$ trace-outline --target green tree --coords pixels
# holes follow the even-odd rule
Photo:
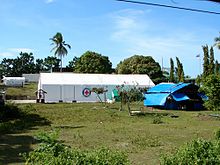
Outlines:
[[[44,66],[43,63],[43,59],[36,59],[35,69],[36,73],[40,73],[38,72],[43,71]]]
[[[46,71],[47,71],[51,70],[52,72],[53,67],[56,71],[59,67],[60,59],[56,58],[58,57],[49,56],[45,58],[44,57],[44,62],[43,63],[45,72]]]
[[[25,53],[21,52],[19,57],[17,58],[18,66],[16,67],[20,68],[19,75],[22,75],[22,73],[33,73],[37,72],[35,70],[35,66],[33,53]]]
[[[203,65],[203,77],[205,77],[209,75],[209,54],[208,45],[204,45],[206,46],[202,46],[204,55],[203,62],[204,60]]]
[[[98,53],[90,51],[87,51],[80,57],[73,62],[73,64],[71,64],[73,67],[73,71],[77,73],[112,73],[112,64],[107,56],[104,56]]]
[[[21,52],[17,58],[13,59],[8,59],[4,58],[1,63],[2,69],[2,75],[9,76],[20,76],[24,73],[34,73],[36,72],[35,67],[34,58],[33,53],[25,53]]]
[[[180,82],[184,82],[184,73],[183,66],[178,57],[176,57],[177,66],[176,71],[178,80],[176,81]]]
[[[213,47],[211,47],[210,50],[210,56],[209,69],[209,74],[214,74],[215,70],[215,65],[214,52]]]
[[[203,84],[201,88],[201,91],[204,91],[207,96],[208,96],[208,100],[204,103],[205,107],[209,110],[213,110],[218,111],[220,110],[220,94],[219,96],[220,90],[220,75],[218,74],[216,75],[212,74],[210,75],[209,75],[205,77],[203,77]]]
[[[66,54],[67,56],[68,52],[66,48],[67,46],[70,50],[71,48],[72,47],[68,44],[66,44],[61,33],[57,32],[56,35],[52,36],[54,37],[49,39],[52,40],[53,43],[51,44],[55,44],[55,47],[50,51],[56,51],[54,52],[55,56],[61,57],[60,58],[60,64],[61,62],[60,68],[60,72],[62,72],[62,59]]]
[[[169,79],[170,82],[174,82],[175,81],[174,72],[174,63],[172,58],[170,58],[170,72],[169,76],[170,74]]]
[[[156,84],[161,82],[165,79],[162,73],[160,65],[150,56],[136,55],[133,56],[122,61],[118,64],[116,68],[116,72],[119,74],[147,74],[152,80]]]
[[[217,36],[214,40],[215,42],[214,46],[216,46],[219,50],[220,48],[220,35],[218,38]]]
[[[219,74],[220,70],[220,65],[217,59],[215,62],[215,74]]]

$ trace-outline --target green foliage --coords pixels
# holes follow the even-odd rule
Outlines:
[[[79,58],[76,60],[75,58],[75,63],[70,65],[74,66],[73,70],[77,73],[112,73],[112,64],[107,56],[104,56],[98,53],[90,51],[87,51]]]
[[[66,55],[68,54],[67,48],[66,48],[67,46],[70,50],[71,48],[72,47],[68,44],[66,44],[61,33],[59,32],[58,32],[53,36],[54,37],[49,39],[52,40],[52,44],[55,44],[55,47],[50,51],[54,51],[54,55],[60,57],[61,66],[60,70],[62,73],[62,58]]]
[[[203,65],[203,77],[205,77],[209,75],[209,59],[210,61],[209,56],[209,52],[208,45],[204,45],[206,46],[202,46],[204,55],[203,62],[204,60]]]
[[[215,75],[214,74],[210,75],[205,77],[204,76],[202,81],[203,83],[203,84],[200,90],[206,92],[204,93],[208,96],[208,100],[206,101],[205,102],[205,106],[208,110],[219,111],[220,109],[220,94],[219,96],[220,90],[220,75]]]
[[[153,122],[151,123],[156,124],[162,124],[163,123],[162,118],[162,116],[158,115],[156,115],[155,117],[154,115]]]
[[[184,73],[183,66],[178,57],[176,57],[177,66],[176,70],[177,76],[177,81],[180,82],[184,82]]]
[[[170,75],[169,80],[170,82],[174,82],[175,81],[174,72],[174,63],[172,58],[170,58]]]
[[[209,68],[209,74],[214,74],[215,72],[215,65],[214,52],[213,47],[211,47],[210,50],[210,55]]]
[[[105,148],[103,148],[91,151],[71,150],[71,148],[65,145],[56,139],[59,137],[57,132],[53,132],[48,134],[46,133],[42,133],[37,136],[37,139],[41,142],[39,147],[33,151],[27,154],[22,154],[26,162],[26,164],[43,164],[47,165],[51,164],[56,165],[76,165],[87,164],[98,165],[102,164],[109,165],[121,165],[130,164],[127,158],[127,157],[128,156],[121,152],[115,151]]]
[[[198,140],[193,140],[192,142],[187,144],[179,149],[178,150],[174,155],[164,156],[162,157],[161,162],[162,165],[174,165],[178,164],[187,165],[204,164],[215,165],[220,164],[220,141],[208,141],[201,139],[196,139]]]
[[[157,83],[162,82],[164,78],[159,63],[155,62],[155,61],[151,56],[135,55],[131,57],[126,59],[118,64],[116,68],[116,72],[119,74],[146,74],[151,78],[153,82],[157,84]]]
[[[217,140],[220,140],[220,129],[219,129],[215,132],[215,136]]]

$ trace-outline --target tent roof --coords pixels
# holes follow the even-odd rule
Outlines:
[[[154,84],[147,74],[142,74],[122,74],[90,74],[70,73],[40,73],[40,79],[39,79],[41,84],[63,84],[70,85],[70,84],[81,85],[123,85],[121,84],[130,85],[148,86],[150,87],[154,86]]]
[[[191,83],[180,83],[176,84],[172,83],[161,83],[151,88],[146,92],[149,93],[173,93],[187,86],[192,85]]]

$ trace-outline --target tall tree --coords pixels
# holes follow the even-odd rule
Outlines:
[[[215,62],[215,74],[219,74],[220,70],[220,65],[217,59]]]
[[[204,55],[203,62],[204,60],[203,65],[203,77],[205,77],[209,75],[209,52],[208,45],[204,45],[206,46],[202,46]]]
[[[86,51],[82,56],[78,58],[74,58],[73,64],[71,64],[73,67],[73,71],[79,73],[112,73],[112,64],[107,56],[104,56],[98,53],[90,51]]]
[[[214,74],[215,70],[215,65],[214,52],[213,47],[211,47],[210,50],[210,56],[209,69],[209,74]]]
[[[174,63],[172,58],[170,58],[170,69],[169,80],[170,82],[174,82],[175,81],[174,72]]]
[[[214,40],[215,42],[214,46],[216,46],[219,50],[220,48],[220,35],[218,38],[217,36]]]
[[[183,66],[178,57],[176,57],[177,66],[176,71],[178,80],[176,81],[180,82],[184,82],[184,73]]]
[[[71,48],[72,47],[68,44],[66,44],[61,33],[59,32],[57,32],[56,35],[52,36],[54,37],[49,39],[52,40],[53,43],[51,44],[55,44],[55,47],[50,51],[54,51],[55,56],[61,57],[60,58],[60,64],[61,62],[60,68],[60,72],[62,72],[62,59],[66,54],[67,56],[68,52],[66,48],[67,46],[70,50]]]
[[[156,84],[161,82],[164,81],[165,77],[163,76],[161,68],[158,62],[155,62],[155,61],[151,56],[135,55],[122,61],[118,64],[116,68],[116,72],[120,74],[147,74],[152,80]]]

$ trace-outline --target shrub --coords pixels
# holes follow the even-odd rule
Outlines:
[[[162,157],[161,162],[162,165],[174,165],[178,164],[187,165],[204,164],[215,165],[220,164],[220,141],[207,141],[202,139],[198,139],[193,141],[192,142],[187,144],[179,149],[174,155],[164,156]]]
[[[156,124],[162,124],[163,123],[162,118],[161,116],[157,115],[153,118],[153,122],[151,123]]]
[[[25,159],[26,163],[27,164],[36,165],[34,164],[55,165],[77,165],[86,164],[99,165],[103,164],[108,165],[122,165],[129,164],[127,157],[128,156],[123,153],[118,151],[114,151],[107,148],[103,148],[91,151],[71,150],[71,148],[63,144],[59,141],[57,140],[58,136],[58,132],[53,132],[49,134],[45,133],[41,133],[37,138],[40,142],[40,146],[36,149],[28,154],[22,154]]]

